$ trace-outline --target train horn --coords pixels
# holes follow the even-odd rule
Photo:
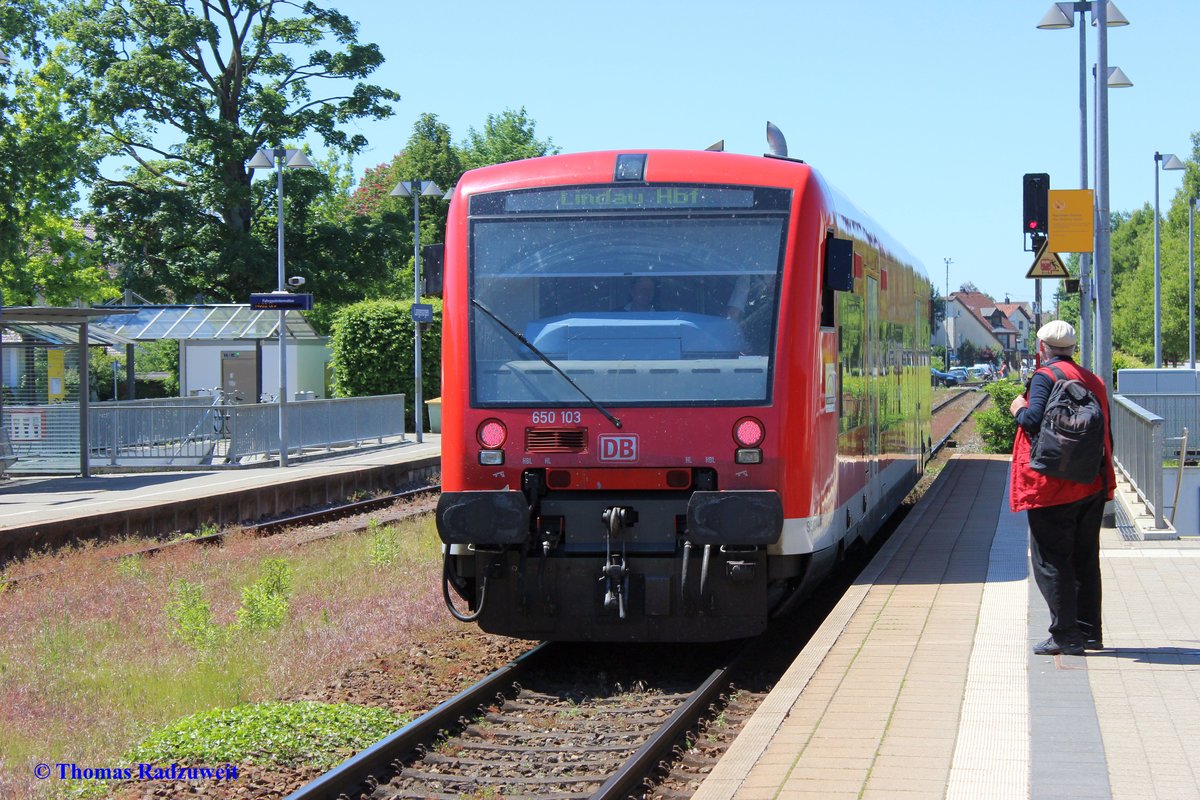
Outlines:
[[[767,138],[770,151],[770,155],[782,158],[788,157],[788,150],[786,140],[781,130],[768,120],[766,130]]]

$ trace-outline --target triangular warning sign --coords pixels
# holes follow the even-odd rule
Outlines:
[[[1071,277],[1064,264],[1057,253],[1047,252],[1047,242],[1043,242],[1026,277],[1038,279],[1044,278],[1055,279],[1065,279]]]

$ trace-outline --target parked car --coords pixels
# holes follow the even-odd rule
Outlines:
[[[931,367],[931,378],[933,386],[944,386],[948,387],[960,385],[960,381],[956,376],[950,373],[941,371]]]
[[[983,363],[977,363],[970,369],[976,370],[981,377],[982,380],[989,381],[995,378],[996,373],[994,368],[991,364]]]
[[[950,375],[954,376],[958,381],[960,385],[968,382],[968,374],[965,368],[958,367],[957,368],[953,368],[947,371]]]
[[[986,364],[977,364],[967,369],[969,377],[980,382],[987,382],[993,380],[995,373],[991,366]]]

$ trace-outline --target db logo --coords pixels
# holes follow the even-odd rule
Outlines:
[[[637,434],[629,435],[616,435],[607,434],[598,436],[599,456],[600,461],[617,462],[636,462],[638,458],[638,438]]]

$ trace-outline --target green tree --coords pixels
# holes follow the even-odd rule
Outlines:
[[[76,182],[93,176],[97,159],[90,123],[70,91],[71,76],[62,63],[61,51],[48,49],[44,33],[50,9],[44,0],[8,0],[0,5],[0,43],[13,62],[0,69],[0,203],[0,289],[9,305],[32,303],[39,295],[50,303],[66,304],[80,297],[88,301],[103,300],[114,292],[81,228],[72,224],[71,207],[78,199]]]
[[[280,0],[247,0],[235,4],[190,0],[64,0],[64,10],[55,17],[56,33],[71,44],[68,56],[79,72],[72,91],[88,100],[88,113],[110,149],[137,164],[121,178],[102,178],[92,199],[112,259],[124,265],[130,288],[167,300],[148,285],[156,281],[174,298],[202,292],[221,299],[241,300],[251,291],[275,284],[274,237],[263,243],[252,238],[256,205],[246,162],[258,148],[296,143],[315,132],[327,146],[354,154],[366,144],[364,136],[347,134],[343,127],[357,119],[387,117],[398,95],[389,89],[361,82],[384,61],[377,45],[357,42],[357,25],[336,10]],[[320,97],[313,94],[317,82],[347,87],[344,93]]]
[[[535,133],[536,124],[522,107],[517,112],[510,109],[497,114],[488,114],[482,133],[470,127],[462,152],[462,161],[468,170],[493,164],[559,153],[559,149],[550,139],[539,140]]]

